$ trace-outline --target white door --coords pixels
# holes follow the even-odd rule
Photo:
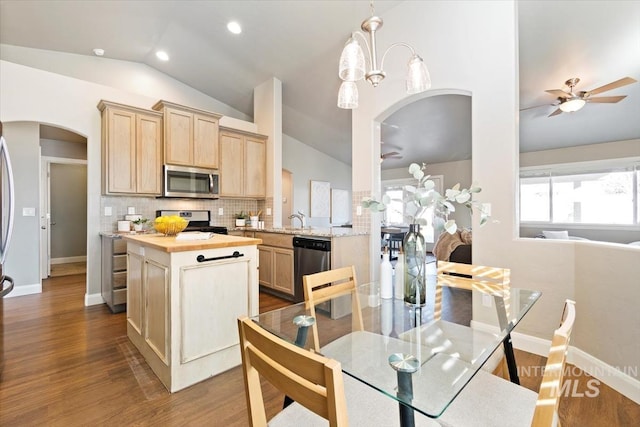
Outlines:
[[[49,232],[50,226],[50,209],[49,205],[50,183],[50,161],[41,158],[41,163],[40,202],[40,273],[41,279],[45,279],[49,277],[50,273],[50,236]]]

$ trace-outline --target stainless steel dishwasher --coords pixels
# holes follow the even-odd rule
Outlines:
[[[327,238],[293,237],[294,261],[294,273],[295,277],[294,288],[294,298],[296,302],[304,301],[303,276],[329,270],[331,269],[331,240]],[[333,318],[338,318],[351,313],[351,297],[348,295],[316,305],[316,309],[330,315]]]

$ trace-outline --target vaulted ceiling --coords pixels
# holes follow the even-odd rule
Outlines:
[[[283,129],[286,134],[346,163],[351,163],[351,112],[336,108],[336,95],[339,83],[335,66],[345,39],[370,12],[368,3],[361,1],[41,1],[3,0],[0,4],[0,44],[18,46],[88,55],[97,47],[104,49],[106,58],[144,63],[250,116],[253,112],[253,88],[274,76],[283,82]],[[580,77],[579,90],[588,90],[627,76],[640,80],[640,1],[519,1],[520,108],[543,105],[520,113],[520,142],[522,152],[616,140],[640,138],[640,82],[610,91],[605,95],[629,95],[618,104],[588,104],[579,112],[549,117],[556,99],[544,90],[559,89],[568,78]],[[428,98],[405,107],[387,120],[382,128],[383,152],[399,151],[403,159],[386,159],[382,168],[402,167],[412,161],[434,162],[470,158],[470,99],[452,95]],[[400,1],[375,1],[376,13],[381,16]],[[227,32],[226,25],[231,19],[242,23],[243,33],[237,36]],[[170,53],[171,61],[161,62],[155,56],[156,49],[163,49]]]

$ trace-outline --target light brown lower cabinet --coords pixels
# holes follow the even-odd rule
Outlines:
[[[266,246],[258,245],[259,255],[259,284],[287,294],[293,296],[294,292],[294,260],[293,249]]]
[[[255,232],[253,237],[262,239],[263,244],[258,246],[259,256],[259,283],[264,291],[275,291],[282,296],[289,297],[293,297],[294,293],[294,269],[293,236],[288,234],[284,234],[264,232]]]

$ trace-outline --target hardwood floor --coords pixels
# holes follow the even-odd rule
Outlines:
[[[125,313],[112,314],[105,305],[84,307],[85,275],[56,277],[43,282],[43,294],[5,299],[3,326],[4,370],[0,379],[0,426],[78,426],[82,425],[163,426],[248,426],[241,369],[236,368],[174,394],[168,393],[126,337]],[[565,426],[637,426],[640,419],[640,407],[601,383],[597,397],[564,398],[561,404],[561,420]],[[263,383],[267,413],[270,418],[281,409],[283,396],[269,384]],[[518,364],[523,370],[528,366],[543,366],[545,358],[517,351]],[[271,296],[261,294],[261,309],[273,309],[289,303]],[[525,386],[537,390],[540,370],[531,369],[533,375],[520,378]],[[587,390],[587,376],[576,371],[580,391]]]

